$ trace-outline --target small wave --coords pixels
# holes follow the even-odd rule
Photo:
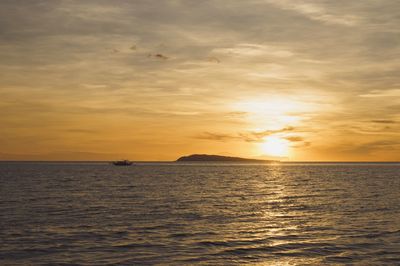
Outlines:
[[[256,240],[240,240],[220,241],[203,241],[197,242],[194,244],[200,246],[213,247],[233,247],[237,246],[256,245],[264,244],[269,241],[266,239],[260,239]]]
[[[201,237],[205,237],[214,236],[218,234],[214,232],[209,231],[211,232],[200,232],[188,233],[190,232],[184,233],[174,233],[170,234],[170,237],[173,238],[186,238]]]

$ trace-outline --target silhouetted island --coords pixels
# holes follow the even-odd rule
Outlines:
[[[234,157],[215,155],[199,154],[192,154],[194,155],[185,156],[181,157],[176,160],[178,162],[231,162],[252,163],[266,163],[277,162],[279,161],[271,160],[250,159],[246,158]]]

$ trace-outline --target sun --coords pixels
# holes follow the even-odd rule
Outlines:
[[[261,144],[261,148],[263,152],[267,155],[279,157],[284,157],[288,156],[289,152],[289,141],[286,140],[279,137],[274,136],[270,136],[265,138],[264,142]]]

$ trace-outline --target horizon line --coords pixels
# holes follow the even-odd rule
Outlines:
[[[227,161],[192,161],[180,162],[176,160],[130,160],[131,162],[138,163],[182,163],[180,164],[189,163],[206,163],[210,162],[217,163],[228,163],[247,164],[280,163],[400,163],[400,161],[342,161],[338,160],[308,161],[291,161],[281,160],[283,161],[277,160],[265,160],[265,162],[259,161],[261,162],[239,162],[231,161],[233,162]],[[110,163],[114,160],[4,160],[0,159],[0,163],[13,162],[30,162],[34,163],[47,162],[51,162],[58,163],[56,162],[74,163],[72,162],[81,163],[87,162],[102,163]]]

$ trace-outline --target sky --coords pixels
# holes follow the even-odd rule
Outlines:
[[[201,0],[132,0],[46,0],[42,1],[2,0],[0,5],[0,160],[110,160],[126,158],[133,160],[174,160],[180,156],[195,153],[300,161],[400,161],[400,0],[308,0]]]

